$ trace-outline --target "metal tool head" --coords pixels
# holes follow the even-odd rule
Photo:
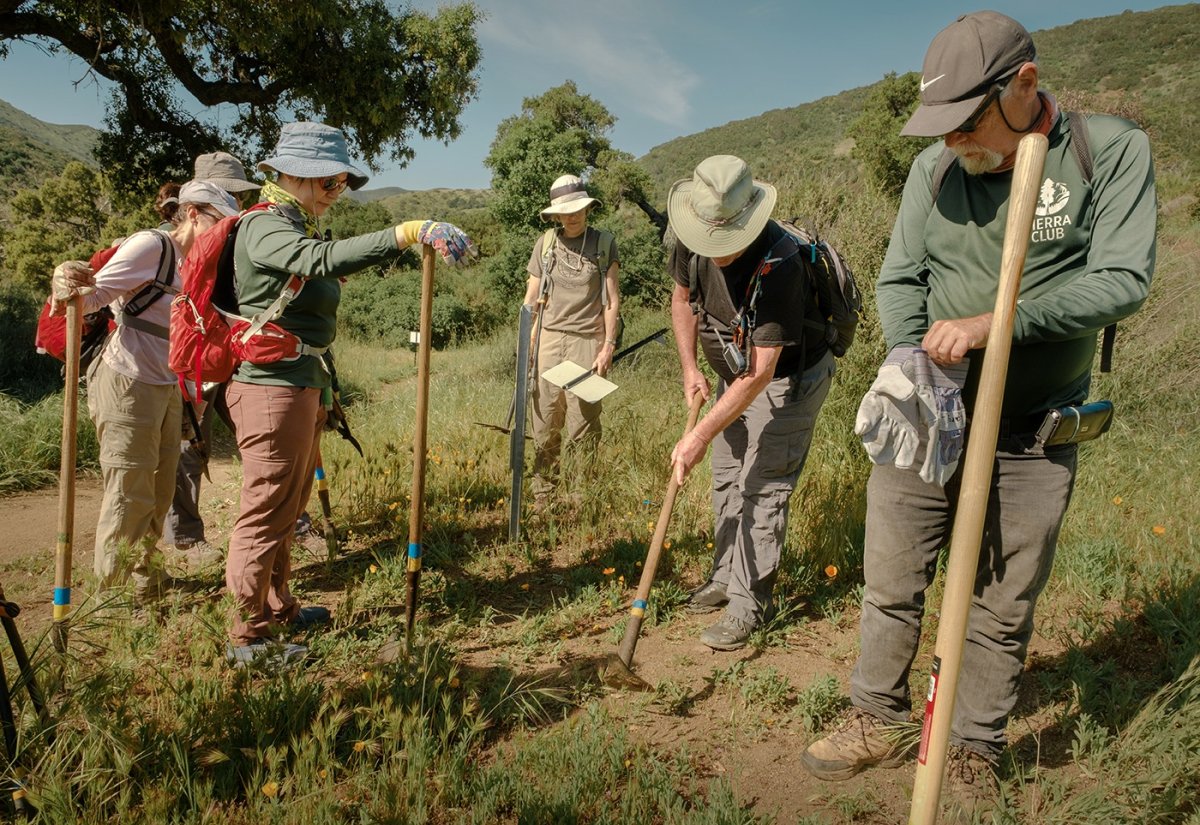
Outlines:
[[[616,654],[609,655],[599,669],[600,681],[610,688],[643,691],[654,691],[656,688],[633,672],[627,664]]]

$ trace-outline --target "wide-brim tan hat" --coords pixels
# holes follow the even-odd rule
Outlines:
[[[696,166],[692,178],[678,181],[672,186],[668,196],[669,225],[678,239],[690,250],[705,257],[724,257],[745,249],[759,236],[770,218],[777,199],[777,191],[772,185],[753,179],[749,166],[742,159],[729,155],[716,155],[706,159]]]
[[[563,175],[556,179],[550,189],[551,204],[539,213],[540,217],[544,220],[549,220],[553,215],[572,214],[601,202],[588,194],[586,187],[580,178],[574,175]]]

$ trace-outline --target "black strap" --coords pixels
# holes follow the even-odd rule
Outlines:
[[[175,252],[174,245],[166,233],[159,230],[150,230],[156,234],[163,247],[160,257],[158,269],[154,279],[125,302],[122,313],[127,316],[136,316],[141,314],[165,294],[178,292],[172,284],[175,267]]]
[[[154,323],[147,320],[121,312],[115,315],[115,319],[116,323],[154,336],[164,340],[169,340],[169,327]]]

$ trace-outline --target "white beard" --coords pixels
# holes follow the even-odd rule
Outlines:
[[[984,174],[996,170],[1004,161],[1004,156],[971,141],[952,148],[958,158],[958,162],[967,174],[972,175]]]

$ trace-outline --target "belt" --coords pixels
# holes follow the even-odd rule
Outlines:
[[[1036,433],[1045,417],[1045,411],[1029,415],[1001,417],[999,424],[998,438],[1006,438],[1022,435],[1031,435]]]

